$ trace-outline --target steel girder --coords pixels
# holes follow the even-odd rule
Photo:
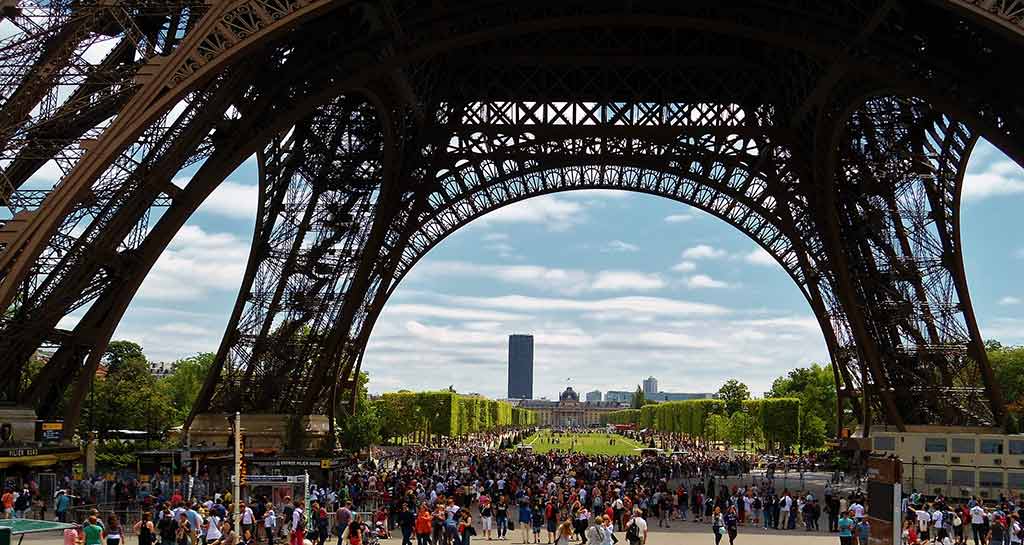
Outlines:
[[[1005,4],[968,2],[787,2],[705,7],[656,2],[625,7],[619,2],[553,3],[446,7],[416,2],[359,3],[319,0],[251,0],[213,4],[205,14],[186,2],[145,2],[162,9],[160,31],[146,33],[132,10],[104,12],[133,46],[118,46],[117,67],[148,59],[131,78],[119,71],[94,109],[72,109],[79,119],[58,135],[26,129],[10,179],[23,179],[38,160],[94,131],[89,154],[68,156],[73,170],[40,206],[0,228],[0,306],[5,308],[0,341],[9,346],[3,369],[16,372],[41,342],[60,346],[48,377],[71,376],[82,360],[97,361],[132,294],[166,241],[243,153],[263,149],[263,213],[292,201],[297,208],[288,221],[260,219],[256,235],[275,243],[255,249],[244,290],[218,355],[232,383],[243,384],[296,361],[309,366],[309,376],[280,387],[275,406],[308,413],[321,401],[308,387],[327,391],[357,369],[364,344],[386,297],[420,256],[453,229],[497,206],[538,193],[584,187],[619,187],[661,194],[703,207],[736,225],[774,254],[801,287],[826,335],[842,397],[852,399],[867,392],[876,411],[889,422],[999,422],[999,389],[987,377],[960,259],[956,198],[967,149],[980,133],[1019,161],[1024,157],[1014,71],[993,76],[987,65],[1013,63],[1021,52],[1019,23]],[[351,152],[330,143],[347,131],[331,100],[373,86],[380,133],[365,139],[380,142],[377,194],[352,236],[323,218],[321,185],[334,171],[321,153],[306,170],[288,169],[286,159],[313,145],[343,156]],[[327,260],[331,281],[347,287],[328,304],[288,302],[285,295],[317,292],[318,283],[296,280],[302,260],[326,255],[314,246],[291,249],[304,231],[323,241],[347,240],[359,248],[349,264]],[[918,411],[899,406],[893,382],[928,366],[946,390],[925,395]],[[943,175],[896,174],[894,158],[908,151],[939,156],[930,166]],[[252,393],[218,387],[219,373],[204,394],[215,406],[251,405]],[[182,188],[163,175],[200,162],[201,181]],[[40,36],[67,34],[66,43],[91,39],[66,17]],[[292,347],[279,346],[300,324],[326,331]],[[87,312],[72,332],[56,329],[56,322],[77,308]],[[880,193],[863,177],[881,171],[893,190]],[[168,207],[151,230],[150,210],[162,204]],[[89,126],[112,109],[119,114],[110,123]],[[44,382],[20,395],[37,402]],[[985,393],[960,385],[985,378]],[[246,70],[243,60],[256,55],[261,70]],[[863,99],[896,94],[914,99]],[[273,137],[295,125],[290,138]]]

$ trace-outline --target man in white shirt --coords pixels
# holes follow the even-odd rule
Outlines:
[[[927,511],[922,508],[918,508],[915,512],[918,528],[919,536],[922,541],[927,541],[929,538],[929,527],[931,520],[931,516]]]
[[[213,514],[210,514],[207,519],[206,543],[210,543],[221,538],[222,534],[220,530],[220,518]]]
[[[627,539],[629,536],[629,527],[633,525],[637,527],[638,538],[635,542],[631,541],[630,545],[646,545],[648,534],[648,527],[645,519],[641,517],[641,512],[639,508],[634,508],[633,512],[633,516],[626,525],[626,531]]]
[[[986,515],[985,511],[982,505],[983,501],[979,500],[977,504],[970,509],[971,523],[974,541],[976,544],[981,542],[985,538],[984,525],[984,519]]]
[[[854,519],[859,522],[864,516],[864,507],[858,501],[854,501],[854,502],[850,507],[850,511],[852,511],[854,515]]]
[[[780,526],[783,530],[788,528],[788,522],[792,505],[792,498],[787,494],[780,499]]]
[[[254,537],[256,535],[254,526],[255,520],[254,514],[251,508],[245,502],[241,502],[240,506],[241,510],[241,528],[242,536],[244,536],[246,530],[249,530]]]
[[[943,510],[936,508],[931,515],[933,528],[935,529],[936,535],[936,540],[941,541],[946,535],[944,520],[944,516],[945,514]]]

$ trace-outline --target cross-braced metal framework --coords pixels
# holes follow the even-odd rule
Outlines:
[[[968,0],[716,3],[583,1],[449,4],[423,1],[235,0],[214,3],[164,0],[95,2],[5,3],[2,15],[18,30],[0,43],[6,63],[0,76],[0,298],[0,359],[5,396],[53,412],[69,383],[76,389],[64,420],[73,427],[83,395],[114,329],[149,269],[188,217],[241,161],[256,153],[260,167],[260,200],[252,248],[236,305],[195,410],[271,411],[298,414],[334,410],[354,380],[374,322],[403,277],[432,247],[466,223],[512,202],[557,191],[606,188],[645,192],[695,206],[730,223],[770,253],[796,282],[822,327],[841,397],[865,422],[999,425],[1004,405],[987,361],[966,283],[959,233],[959,202],[967,158],[976,139],[983,136],[1020,163],[1024,158],[1024,115],[1019,106],[1024,29],[1017,3]],[[40,346],[54,346],[54,355],[30,382],[21,378],[26,363]],[[65,174],[52,190],[32,177],[53,163]]]

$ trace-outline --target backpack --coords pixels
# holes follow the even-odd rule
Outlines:
[[[305,531],[306,525],[306,516],[304,510],[299,510],[299,517],[297,527],[297,531]]]
[[[640,534],[638,526],[635,522],[628,525],[625,537],[630,543],[634,543],[640,541]]]

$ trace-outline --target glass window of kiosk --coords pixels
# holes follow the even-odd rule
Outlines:
[[[975,442],[974,438],[951,438],[951,444],[952,452],[958,454],[975,454]]]
[[[980,439],[980,452],[983,454],[1003,454],[1004,447],[1002,439]]]
[[[944,438],[925,438],[925,451],[928,452],[944,453],[947,452],[947,440]]]

